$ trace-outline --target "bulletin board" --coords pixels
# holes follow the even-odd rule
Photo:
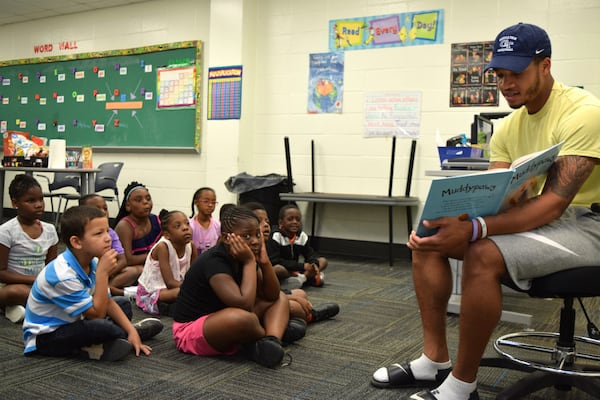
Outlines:
[[[138,48],[20,60],[0,61],[0,132],[15,130],[50,139],[65,139],[68,147],[85,146],[109,150],[200,150],[202,67],[203,45],[201,41],[189,41],[149,46]]]

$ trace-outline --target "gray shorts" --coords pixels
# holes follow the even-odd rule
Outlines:
[[[571,268],[589,265],[600,265],[600,217],[588,208],[582,207],[569,207],[560,218],[548,224],[528,232],[493,236],[489,237],[498,247],[505,261],[506,267],[513,281],[521,288],[525,290],[529,289],[531,285],[531,279]]]

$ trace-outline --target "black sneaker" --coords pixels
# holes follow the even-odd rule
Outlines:
[[[81,348],[82,356],[87,359],[105,361],[117,361],[122,359],[130,353],[133,347],[126,339],[116,339],[114,340]]]
[[[162,331],[163,327],[162,323],[159,319],[155,318],[146,318],[132,325],[137,331],[142,341],[147,340],[155,336]]]
[[[324,303],[313,307],[311,312],[312,316],[311,322],[316,322],[324,320],[331,318],[335,316],[339,313],[339,305],[335,303]]]
[[[300,339],[305,336],[306,330],[307,325],[305,321],[299,318],[291,318],[288,323],[288,326],[283,336],[282,341],[285,345],[292,343]]]
[[[257,341],[246,346],[242,350],[243,354],[250,359],[261,365],[269,368],[273,368],[281,364],[285,354],[284,350],[279,339],[273,336],[265,336]]]

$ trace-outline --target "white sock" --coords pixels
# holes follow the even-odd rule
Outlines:
[[[434,380],[438,370],[450,368],[452,364],[451,365],[451,361],[443,362],[435,362],[430,359],[423,353],[418,359],[414,360],[409,363],[415,379],[424,380],[422,379],[430,380]]]
[[[468,400],[470,394],[477,389],[477,381],[469,383],[460,380],[456,378],[450,373],[448,376],[440,386],[432,391],[437,400]]]
[[[297,277],[301,282],[301,283],[305,283],[307,280],[306,276],[303,274],[298,274]]]

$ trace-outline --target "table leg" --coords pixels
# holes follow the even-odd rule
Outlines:
[[[91,193],[94,193],[95,189],[94,185],[95,177],[95,173],[93,172],[83,172],[80,174],[81,180],[81,195],[84,196]]]
[[[389,242],[388,246],[389,258],[389,266],[393,266],[393,206],[389,206],[388,208],[389,230]]]

